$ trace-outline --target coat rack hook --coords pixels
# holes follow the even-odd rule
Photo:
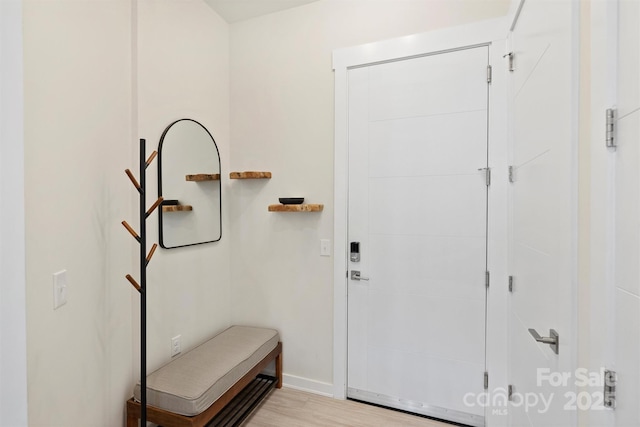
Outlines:
[[[127,274],[126,277],[129,282],[140,292],[141,292],[141,288],[140,286],[131,275]]]
[[[122,221],[122,224],[137,241],[140,242],[140,237],[126,221]]]
[[[146,167],[148,167],[158,154],[157,151],[153,151],[149,157],[146,162]]]
[[[164,200],[163,197],[159,197],[156,201],[149,209],[146,213],[146,217],[148,217],[163,201]]]
[[[142,190],[140,185],[134,176],[132,172],[128,169],[126,169],[125,172],[131,181],[138,191]]]
[[[156,243],[154,243],[146,258],[146,262],[147,266],[153,256],[158,246]]]

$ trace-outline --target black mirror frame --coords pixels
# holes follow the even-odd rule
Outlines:
[[[182,245],[174,246],[165,246],[163,232],[163,215],[162,204],[160,205],[158,210],[159,220],[159,245],[165,249],[172,249],[192,246],[221,241],[222,235],[222,188],[221,190],[222,172],[221,163],[219,150],[214,138],[205,126],[195,120],[187,118],[183,118],[175,121],[168,125],[163,132],[160,139],[158,149],[158,197],[162,197],[162,147],[164,142],[164,138],[173,125],[183,121],[188,121],[196,123],[198,125],[208,134],[212,141],[216,150],[218,165],[218,170],[220,174],[220,180],[218,180],[219,198],[219,228],[220,232],[218,239]]]

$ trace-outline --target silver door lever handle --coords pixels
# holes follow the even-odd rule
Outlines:
[[[540,343],[549,344],[553,351],[557,354],[559,354],[559,335],[554,329],[550,329],[550,337],[544,337],[540,336],[538,332],[534,329],[530,328],[528,330],[535,340]]]
[[[351,277],[350,275],[351,280],[366,281],[370,280],[369,279],[368,277],[362,277],[360,271],[354,270],[351,271]]]

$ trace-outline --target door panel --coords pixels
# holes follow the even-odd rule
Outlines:
[[[485,219],[481,210],[479,215],[469,218],[468,210],[486,204],[486,194],[481,190],[484,183],[484,177],[475,172],[469,175],[411,177],[391,177],[383,179],[370,177],[370,233],[374,234],[419,235],[459,237],[463,236],[476,237],[485,235]],[[424,195],[428,195],[430,200],[425,200]]]
[[[464,360],[480,365],[484,363],[483,352],[473,352],[468,355],[464,353],[484,347],[484,326],[476,320],[484,317],[483,305],[472,299],[439,298],[412,294],[405,294],[372,290],[369,294],[369,327],[377,331],[378,347],[392,349],[398,352],[416,352],[429,358],[444,358],[454,360]],[[468,331],[464,340],[452,340],[445,346],[436,347],[432,343],[444,343],[448,341],[452,330],[456,331],[463,330]],[[424,324],[423,311],[429,311],[431,317],[439,319],[439,323]],[[420,325],[420,336],[429,339],[416,339],[416,331],[406,325]]]
[[[482,110],[486,112],[487,104],[487,85],[478,85],[478,79],[484,80],[486,76],[487,54],[486,48],[462,50],[414,59],[400,61],[369,67],[371,84],[376,90],[370,94],[370,120],[374,122],[380,120],[399,119],[411,117],[421,117]],[[477,68],[467,66],[473,62],[485,65]],[[415,67],[418,62],[421,66]],[[401,79],[395,77],[402,75]]]
[[[515,241],[546,254],[552,253],[558,246],[557,238],[559,233],[566,232],[567,222],[558,217],[558,212],[548,206],[560,205],[566,209],[570,199],[568,201],[566,184],[558,183],[556,177],[548,171],[565,167],[558,164],[557,153],[549,150],[542,154],[529,160],[525,160],[523,164],[518,165],[516,172],[517,178],[512,197],[514,210],[517,214],[518,226],[513,228],[513,236]]]
[[[462,414],[469,411],[460,397],[459,389],[452,382],[451,372],[456,372],[460,376],[472,376],[477,375],[477,365],[461,362],[454,359],[443,359],[432,357],[425,357],[416,353],[407,353],[391,349],[384,348],[373,353],[370,359],[370,369],[376,369],[380,366],[389,366],[390,368],[383,371],[369,384],[372,390],[384,390],[386,396],[396,396],[427,395],[431,397],[428,404],[408,398],[398,398],[402,404],[418,413],[423,411],[431,406],[434,410],[429,412],[438,418],[444,419],[448,418],[435,411],[440,408],[446,408],[447,412],[455,411]],[[414,373],[423,371],[429,372],[429,381],[425,381],[421,376]],[[350,397],[359,398],[357,391]],[[472,418],[467,422],[472,423]]]
[[[511,231],[510,270],[515,280],[510,305],[509,377],[518,398],[539,397],[534,405],[511,405],[509,409],[510,425],[527,426],[570,426],[575,424],[575,412],[564,409],[568,399],[564,394],[573,390],[574,378],[555,385],[540,376],[540,368],[550,373],[573,376],[575,369],[573,341],[575,336],[574,324],[575,242],[574,224],[576,220],[574,177],[575,172],[574,109],[572,50],[572,2],[564,1],[553,2],[528,0],[524,5],[511,37],[512,47],[515,57],[515,71],[511,73],[510,101],[512,106],[510,156],[515,169],[515,181],[510,188]],[[536,342],[529,331],[534,328],[541,336],[549,337],[551,328],[560,334],[560,352],[556,355],[549,345]]]
[[[469,135],[466,126],[479,130],[487,123],[486,105],[482,110],[412,118],[379,121],[370,123],[370,133],[369,137],[370,151],[369,167],[371,176],[378,177],[403,176],[419,176],[452,175],[468,173],[477,170],[477,159],[486,156],[486,135]],[[388,144],[391,139],[394,144]],[[435,151],[438,156],[432,156]]]
[[[517,308],[516,319],[524,324],[532,325],[536,323],[539,318],[547,319],[551,322],[555,321],[559,303],[553,298],[548,296],[555,294],[553,285],[557,282],[557,267],[552,256],[548,254],[524,245],[515,245],[513,256],[513,271],[518,273],[512,297],[512,306]],[[556,328],[552,324],[539,326],[545,329],[539,333],[548,332],[548,328]],[[533,342],[528,332],[525,337]]]
[[[572,1],[568,0],[555,1],[553,5],[545,4],[545,1],[526,0],[513,33],[517,36],[517,44],[513,45],[515,57],[515,67],[517,71],[511,75],[514,94],[518,94],[530,78],[537,74],[541,59],[548,58],[546,53],[551,46],[558,46],[558,38],[566,38],[568,25],[572,22],[566,18],[572,14]],[[563,78],[559,74],[555,74],[555,78]],[[570,55],[564,59],[570,60]],[[554,107],[560,107],[554,103]]]
[[[359,270],[368,281],[349,280],[348,289],[348,397],[474,425],[484,425],[484,408],[466,406],[463,399],[466,393],[482,394],[485,361],[486,289],[485,285],[487,188],[484,172],[478,170],[487,166],[487,81],[488,47],[481,47],[349,70],[349,241],[360,241],[361,261],[349,263],[350,270]]]
[[[370,290],[378,286],[384,291],[384,284],[391,284],[396,291],[411,294],[419,294],[437,298],[484,298],[484,291],[477,286],[478,272],[484,268],[484,261],[477,259],[477,254],[482,252],[486,244],[485,236],[452,238],[436,236],[382,235],[371,235],[371,276],[377,279],[369,285]],[[473,266],[472,268],[460,268],[460,265]],[[384,264],[385,268],[376,268]],[[416,281],[415,276],[422,278]]]

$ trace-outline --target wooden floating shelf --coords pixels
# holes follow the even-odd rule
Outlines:
[[[165,212],[171,212],[188,211],[192,211],[193,207],[190,205],[170,205],[168,206],[162,206],[162,211]]]
[[[273,173],[269,172],[249,171],[243,172],[230,172],[230,179],[271,179]]]
[[[319,212],[323,211],[324,205],[322,204],[302,204],[292,205],[277,204],[273,205],[269,205],[268,210],[270,212]]]
[[[196,182],[209,181],[213,181],[220,180],[220,174],[192,174],[190,175],[186,175],[185,177],[186,181]]]

